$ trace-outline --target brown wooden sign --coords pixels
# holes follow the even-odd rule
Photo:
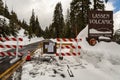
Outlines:
[[[89,14],[89,28],[94,28],[100,31],[101,31],[105,29],[106,27],[106,30],[114,28],[113,27],[113,12],[111,11],[90,11]],[[100,29],[101,27],[101,30]]]
[[[89,11],[89,16],[88,14],[89,19],[88,24],[88,37],[96,37],[96,38],[100,36],[111,37],[113,36],[113,11]]]

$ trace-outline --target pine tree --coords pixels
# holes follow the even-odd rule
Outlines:
[[[9,30],[11,35],[16,37],[17,35],[18,28],[17,27],[16,22],[15,24],[14,20],[10,20],[9,27],[11,28]]]
[[[44,34],[44,38],[48,38],[46,39],[50,38],[49,34],[50,36],[48,27],[46,27],[45,30]]]
[[[35,25],[35,14],[33,9],[32,11],[32,15],[30,19],[29,28],[29,38],[33,38],[32,37],[36,35],[34,34],[35,32],[35,27],[34,29]]]
[[[0,0],[0,15],[4,15],[4,5],[2,0]]]
[[[28,29],[29,27],[26,21],[25,20],[21,21],[23,22],[19,21],[20,26],[25,30],[24,35],[25,33],[27,37],[28,33]]]
[[[10,21],[11,19],[14,23],[18,24],[18,18],[16,13],[12,10],[10,16]]]
[[[62,12],[63,10],[62,11],[62,6],[60,2],[58,3],[57,3],[54,11],[53,22],[53,28],[55,28],[55,30],[56,36],[54,37],[63,37],[64,34],[62,34],[64,25],[64,20]]]
[[[13,36],[17,36],[17,33],[20,28],[20,25],[18,23],[18,18],[16,13],[12,10],[10,14],[10,21],[9,25],[10,27],[10,32]]]
[[[88,15],[87,17],[88,13],[88,12],[90,8],[89,9],[90,1],[88,0],[73,0],[71,3],[70,8],[70,12],[71,10],[70,15],[71,29],[71,34],[72,32],[71,37],[75,38],[78,34],[86,25],[88,21],[87,22],[88,18]]]
[[[70,9],[71,10],[70,14],[71,28],[71,34],[72,32],[71,37],[75,38],[75,37],[78,33],[80,30],[81,26],[79,25],[80,24],[78,23],[83,24],[83,19],[82,21],[83,17],[82,8],[82,0],[74,0],[71,2]],[[82,17],[82,18],[81,18],[81,17]]]
[[[85,25],[85,27],[88,23],[88,13],[90,9],[90,4],[91,4],[90,0],[82,0],[82,11],[84,19]]]
[[[109,0],[105,0],[106,4]]]
[[[98,10],[103,11],[105,7],[104,5],[104,1],[102,0],[94,0],[94,10]],[[108,1],[106,0],[105,0],[106,2]]]
[[[8,18],[9,20],[10,18],[10,13],[9,13],[7,5],[5,4],[4,12],[4,16]]]
[[[26,21],[24,19],[21,24],[21,27],[26,30],[28,30],[28,25]]]
[[[2,25],[0,25],[1,27],[0,31],[1,29],[0,36],[11,36],[9,35],[17,36],[18,25],[16,24],[17,22],[15,21],[18,21],[16,13],[12,11],[11,14],[9,13],[7,5],[5,3],[5,8],[4,8],[2,0],[0,0],[0,15],[2,15],[8,18],[9,18],[9,24],[6,23],[5,18],[2,23],[4,24]],[[1,21],[0,20],[0,22],[1,22]]]
[[[67,13],[65,22],[65,26],[64,29],[65,27],[64,32],[65,36],[63,37],[67,38],[70,38],[71,36],[71,32],[70,19],[70,13],[69,9],[67,9]]]
[[[31,16],[29,25],[28,30],[29,38],[35,37],[35,36],[39,37],[43,35],[43,29],[42,31],[37,15],[35,18],[35,14],[33,9],[32,11],[32,16]]]
[[[35,33],[37,37],[43,36],[42,35],[42,30],[38,20],[38,17],[36,17],[35,24],[35,29],[36,27]]]
[[[50,38],[56,38],[56,33],[55,28],[52,23],[49,27],[49,31],[50,35],[49,33]]]

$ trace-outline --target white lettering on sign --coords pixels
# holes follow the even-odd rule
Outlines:
[[[111,14],[105,13],[106,14],[102,13],[92,13],[91,15],[91,19],[89,19],[89,24],[98,24],[102,25],[100,24],[105,25],[112,25],[113,23],[113,19],[112,21],[111,17],[112,19]]]
[[[89,22],[91,24],[112,24],[112,20],[108,20],[96,19],[90,19]]]
[[[109,19],[110,17],[110,15],[108,14],[92,14],[92,18],[96,18],[99,19],[97,18]]]

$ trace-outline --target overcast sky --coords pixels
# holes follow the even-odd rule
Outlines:
[[[35,16],[36,14],[39,18],[40,25],[41,25],[44,30],[47,25],[48,27],[51,22],[52,24],[52,21],[54,9],[57,3],[60,2],[62,3],[63,13],[64,17],[66,15],[66,11],[68,7],[69,9],[70,3],[72,0],[3,0],[7,5],[10,11],[13,9],[17,14],[19,19],[22,19],[20,20],[25,19],[28,23],[32,13],[32,9],[34,9],[35,13]],[[110,0],[110,2],[106,4],[106,9],[109,10],[115,10],[116,8],[115,2],[116,3],[118,3],[114,1],[120,1],[120,0]]]

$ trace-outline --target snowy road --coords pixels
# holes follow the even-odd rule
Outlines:
[[[1,66],[0,67],[0,74],[1,74],[12,66],[14,64],[10,64],[10,61],[15,57],[5,57],[2,59],[0,59],[0,65],[3,65]],[[28,50],[32,51],[36,49],[38,46],[40,42],[35,42],[37,43],[30,44],[25,46],[21,49],[18,51],[25,54],[23,55],[26,55],[28,51]],[[14,50],[12,49],[13,50],[9,50],[9,52],[15,52],[15,48]]]

